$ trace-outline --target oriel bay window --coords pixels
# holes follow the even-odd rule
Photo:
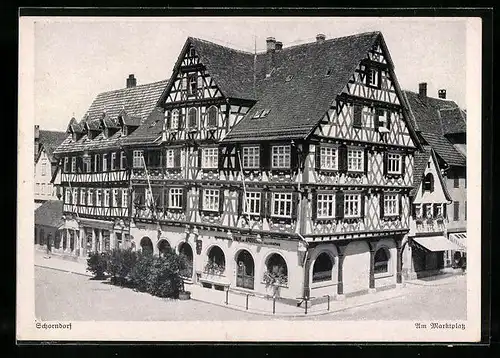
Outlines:
[[[258,146],[244,146],[246,147],[242,147],[242,167],[245,169],[254,169],[259,168],[260,164],[260,147]]]
[[[272,168],[277,169],[283,169],[290,168],[291,162],[291,146],[289,145],[275,145],[277,146],[272,146]]]
[[[141,150],[134,150],[133,153],[133,168],[143,168],[144,166],[143,155],[143,151]]]
[[[218,150],[217,146],[212,148],[203,148],[202,151],[202,168],[209,169],[213,169],[218,167]]]

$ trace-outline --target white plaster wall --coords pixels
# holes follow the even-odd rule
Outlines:
[[[369,289],[370,252],[368,244],[364,241],[350,242],[346,248],[343,269],[343,278],[344,294]]]

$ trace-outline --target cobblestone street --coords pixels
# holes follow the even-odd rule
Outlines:
[[[135,292],[131,289],[117,287],[105,282],[92,280],[88,277],[47,268],[35,267],[36,318],[41,320],[130,321],[208,320],[259,320],[278,319],[278,317],[267,316],[240,311],[194,300],[184,301],[162,299],[143,293]],[[408,284],[403,290],[403,296],[359,307],[350,308],[343,311],[323,315],[280,319],[311,320],[385,320],[446,319],[453,320],[466,319],[466,276],[455,276],[438,280],[434,283],[427,285]]]

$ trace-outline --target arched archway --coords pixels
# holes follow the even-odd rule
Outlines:
[[[318,255],[314,262],[312,270],[312,282],[314,283],[318,282],[329,281],[333,279],[333,269],[335,262],[333,256],[328,253],[324,251]]]
[[[288,274],[287,265],[283,257],[280,254],[274,253],[267,258],[265,265],[266,267],[265,281],[267,282],[272,281],[269,283],[275,283],[285,285],[288,283]]]
[[[164,256],[170,249],[171,251],[171,247],[169,243],[166,239],[161,239],[158,243],[157,247],[158,247],[159,252],[159,256]]]
[[[208,259],[207,263],[205,267],[205,272],[210,273],[218,274],[222,274],[225,270],[226,263],[225,260],[225,256],[223,250],[218,246],[212,246],[209,250],[207,255]]]
[[[239,287],[251,289],[255,289],[254,288],[255,264],[253,258],[250,253],[246,250],[241,250],[236,257],[237,269],[237,273],[236,286]]]
[[[374,263],[374,273],[377,274],[384,273],[388,273],[390,265],[389,266],[390,254],[389,249],[385,247],[381,247],[375,252]]]
[[[188,243],[184,242],[180,244],[179,249],[179,255],[184,258],[185,261],[187,266],[185,270],[183,270],[182,276],[188,277],[192,277],[193,271],[193,251],[191,247]]]
[[[140,244],[141,248],[143,253],[149,255],[153,255],[154,250],[153,249],[153,245],[151,239],[148,237],[146,236],[141,239]]]

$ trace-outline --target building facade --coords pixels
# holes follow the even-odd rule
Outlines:
[[[38,125],[35,125],[34,132],[35,147],[34,170],[34,191],[35,209],[48,200],[59,200],[61,195],[60,182],[60,173],[57,159],[54,157],[53,152],[63,141],[67,136],[64,132],[40,130]]]
[[[75,161],[75,167],[65,166],[62,178],[65,194],[66,225],[82,235],[86,224],[92,230],[106,221],[111,237],[104,249],[121,245],[160,255],[168,247],[188,257],[193,267],[185,282],[213,289],[229,289],[261,295],[274,295],[291,300],[328,295],[340,298],[402,283],[402,241],[409,231],[410,193],[413,187],[414,154],[420,143],[409,122],[407,105],[397,82],[393,64],[381,33],[375,32],[328,40],[320,33],[316,42],[287,48],[273,38],[267,38],[267,52],[254,54],[232,49],[195,38],[188,38],[179,56],[169,81],[144,109],[148,116],[132,132],[126,124],[131,114],[105,114],[121,126],[116,129],[117,146],[103,145],[94,138],[89,139],[89,117],[73,125],[88,127],[79,138],[68,139],[57,151],[62,162]],[[95,161],[102,160],[119,148],[123,154],[123,177],[112,179],[113,169],[105,177],[93,174],[73,174],[88,153],[92,159],[95,145],[102,145]],[[88,249],[95,250],[95,234],[90,233],[85,241]],[[73,200],[72,190],[78,195],[83,188],[86,193]],[[100,190],[99,200],[93,195]]]

